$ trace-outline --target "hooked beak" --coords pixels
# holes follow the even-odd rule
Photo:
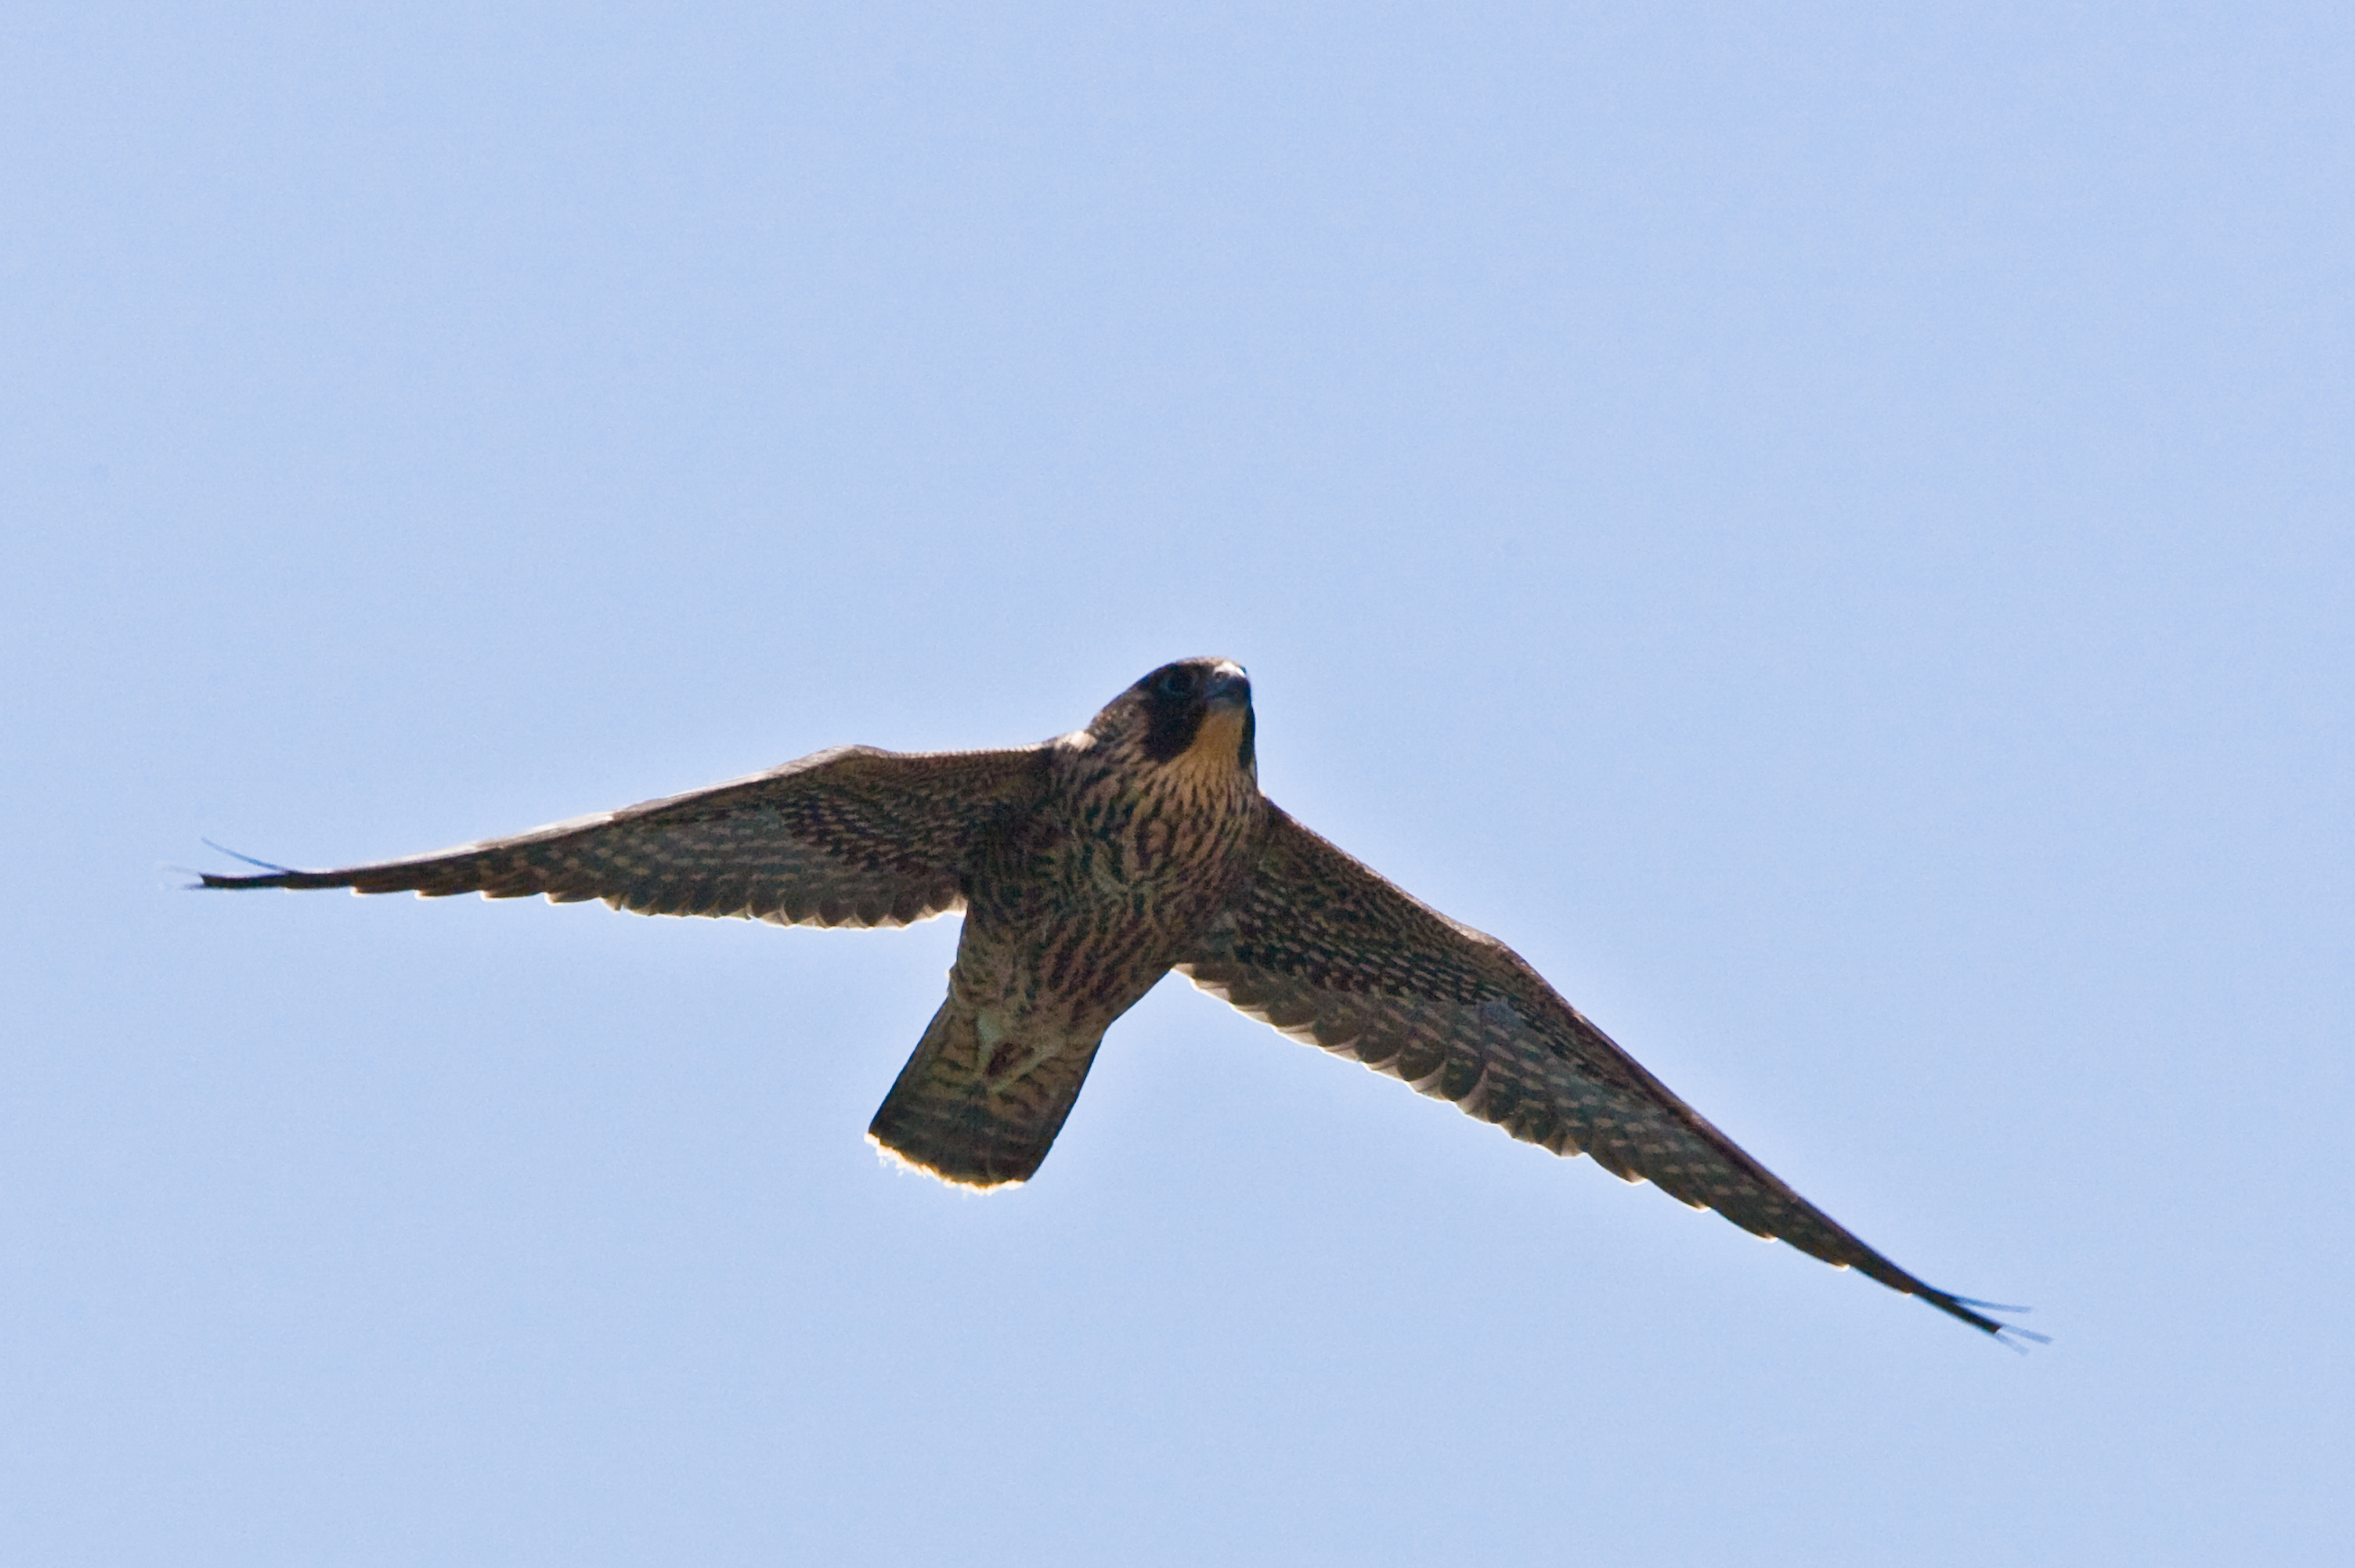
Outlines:
[[[1203,688],[1201,699],[1207,705],[1248,708],[1251,695],[1248,674],[1239,666],[1229,663],[1219,666],[1212,673]]]

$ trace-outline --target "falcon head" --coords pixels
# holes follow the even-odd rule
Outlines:
[[[1241,666],[1229,660],[1205,657],[1175,662],[1153,671],[1108,705],[1088,727],[1098,741],[1122,745],[1150,763],[1194,769],[1238,770],[1255,778],[1254,724],[1249,679]]]

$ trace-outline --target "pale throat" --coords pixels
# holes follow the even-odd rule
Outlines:
[[[1189,747],[1167,765],[1168,770],[1183,779],[1189,789],[1216,793],[1236,788],[1245,779],[1238,760],[1248,718],[1247,709],[1222,706],[1212,708],[1205,715]]]

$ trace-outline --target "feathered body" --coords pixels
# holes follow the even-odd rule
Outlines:
[[[1045,746],[1046,787],[1035,810],[976,849],[964,884],[964,922],[947,996],[868,1130],[879,1146],[947,1180],[984,1188],[1028,1180],[1044,1158],[1080,1090],[1106,1029],[1167,973],[1249,872],[1268,807],[1257,789],[1248,694],[1240,667],[1220,663],[1199,672],[1181,666],[1122,695],[1086,728]]]

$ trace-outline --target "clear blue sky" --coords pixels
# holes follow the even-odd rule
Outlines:
[[[2350,1222],[2355,508],[2355,16],[2344,5],[1848,6],[450,6],[19,5],[0,31],[0,792],[13,827],[0,1069],[0,1560],[52,1563],[2318,1563],[2355,1560]],[[1148,667],[1202,652],[1251,666],[1269,793],[1429,902],[1512,943],[1646,1064],[1812,1198],[1925,1278],[2036,1310],[2054,1346],[2017,1358],[1924,1308],[1290,1043],[1173,980],[1123,1022],[1039,1181],[982,1200],[883,1168],[861,1132],[937,1001],[955,924],[858,935],[619,916],[594,906],[178,893],[205,837],[299,865],[412,853],[701,785],[848,740],[911,749],[1019,743],[1071,727]]]

